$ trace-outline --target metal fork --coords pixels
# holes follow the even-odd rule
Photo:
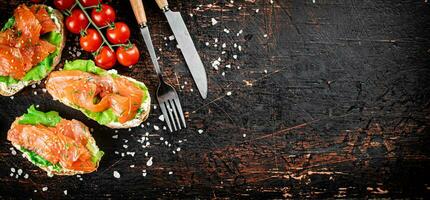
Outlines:
[[[141,32],[148,50],[156,72],[159,78],[159,82],[156,93],[157,99],[165,120],[169,128],[170,132],[179,130],[186,127],[186,125],[181,105],[176,90],[170,85],[164,81],[161,68],[158,63],[157,59],[150,35],[149,29],[146,23],[147,22],[142,0],[130,0],[131,5],[133,9],[136,19],[140,27]]]

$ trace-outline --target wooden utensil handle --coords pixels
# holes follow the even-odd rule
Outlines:
[[[132,7],[135,17],[139,25],[144,26],[146,25],[147,21],[145,12],[144,7],[142,1],[143,0],[130,0],[130,3]]]
[[[156,2],[158,5],[160,9],[164,10],[164,7],[165,9],[168,5],[168,4],[167,0],[156,0]]]

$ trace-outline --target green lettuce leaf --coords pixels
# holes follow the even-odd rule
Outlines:
[[[98,122],[99,124],[104,125],[108,124],[111,122],[119,121],[118,120],[118,118],[111,108],[101,112],[92,112],[88,110],[84,110],[84,113],[90,118]]]
[[[96,164],[99,163],[99,162],[104,154],[104,152],[100,150],[99,149],[96,145],[95,143],[88,142],[86,146],[86,147],[89,151],[91,155],[91,161]]]
[[[0,76],[0,82],[6,83],[6,85],[15,84],[19,82],[19,81],[9,76]]]
[[[58,113],[58,112],[53,111],[47,112],[42,112],[35,109],[34,105],[32,105],[27,109],[27,113],[23,115],[22,119],[18,123],[21,124],[39,125],[39,124],[52,127],[56,126],[61,120],[61,118]]]
[[[107,72],[104,70],[96,66],[94,62],[91,60],[85,60],[79,59],[70,62],[68,61],[67,60],[64,66],[64,70],[78,70],[86,72],[93,73],[99,75],[105,75]]]
[[[58,32],[54,31],[52,32],[50,32],[43,35],[40,37],[43,39],[58,47],[61,45],[62,41],[62,34]]]
[[[15,19],[12,15],[12,17],[8,19],[8,20],[4,25],[1,30],[2,32],[12,27],[13,27],[13,26],[15,23]]]
[[[58,172],[59,171],[63,168],[61,166],[59,163],[55,164],[55,165],[50,162],[34,152],[26,149],[22,147],[21,146],[20,151],[27,155],[31,162],[40,167],[52,167],[52,169]]]

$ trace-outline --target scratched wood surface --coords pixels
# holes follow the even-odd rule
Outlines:
[[[43,84],[28,88],[11,98],[0,96],[0,198],[55,198],[93,199],[104,198],[232,198],[337,198],[428,197],[430,189],[429,161],[430,89],[430,6],[422,0],[385,1],[381,0],[273,0],[237,0],[233,2],[222,0],[170,0],[171,8],[182,13],[206,67],[209,84],[209,99],[201,100],[175,42],[167,38],[172,34],[165,19],[153,2],[145,1],[148,18],[153,40],[168,79],[178,89],[187,118],[188,129],[172,134],[162,130],[154,130],[154,125],[162,127],[159,108],[153,110],[144,128],[115,131],[98,125],[81,114],[53,101],[50,95],[42,92]],[[39,105],[42,110],[58,110],[63,117],[79,119],[94,129],[93,134],[98,144],[106,153],[97,172],[79,177],[50,177],[18,155],[13,155],[5,135],[11,122],[31,104]],[[132,40],[138,44],[144,57],[133,69],[120,69],[120,73],[145,81],[153,95],[157,80],[127,1],[113,1],[119,20],[128,22],[133,29]],[[69,35],[63,61],[77,58],[89,58],[88,54],[80,53],[75,36]],[[1,23],[11,15],[14,8],[22,1],[0,0]],[[148,131],[150,145],[144,149],[138,141]],[[211,63],[221,57],[219,69],[215,70]],[[19,177],[11,168],[24,170]],[[152,166],[146,166],[150,157],[154,157]],[[121,178],[114,178],[113,171],[120,172]],[[135,151],[135,156],[120,154]],[[212,17],[219,23],[212,26]]]

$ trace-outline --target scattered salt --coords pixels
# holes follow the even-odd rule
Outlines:
[[[201,130],[200,128],[198,131],[199,134],[202,134],[203,132],[202,128]]]
[[[232,94],[231,90],[230,92],[229,90],[226,94],[227,96],[231,96]]]
[[[230,34],[230,30],[229,30],[225,28],[223,31],[228,34],[229,32]]]
[[[164,121],[164,115],[160,115],[158,119],[161,121]]]
[[[175,39],[174,35],[170,35],[172,36],[169,36],[169,40],[171,40],[171,41]]]
[[[67,190],[65,190],[63,191],[64,195],[67,195]]]
[[[120,174],[118,171],[114,171],[113,174],[114,177],[118,179],[119,179],[121,175]]]
[[[43,186],[42,191],[47,191],[48,189],[48,187],[44,187]]]
[[[151,158],[147,161],[146,165],[148,166],[152,166],[153,162],[152,159],[153,161],[153,157],[149,157]]]
[[[117,139],[118,137],[118,135],[113,135],[112,137],[113,139]]]
[[[215,18],[211,18],[211,22],[213,26],[217,24],[218,22]]]
[[[154,128],[154,130],[158,131],[159,130],[159,126],[155,125],[153,126]]]

